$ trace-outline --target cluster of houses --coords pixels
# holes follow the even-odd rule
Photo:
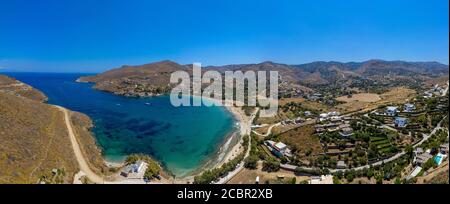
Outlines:
[[[415,111],[416,110],[416,106],[415,105],[411,103],[408,103],[403,105],[403,109],[401,111],[399,107],[395,106],[390,106],[386,107],[385,111],[384,113],[380,113],[376,112],[377,115],[391,116],[392,117],[396,116],[401,112],[410,113]]]
[[[389,106],[385,109],[384,113],[381,113],[375,112],[376,115],[384,116],[395,117],[394,121],[394,125],[397,127],[405,128],[408,124],[408,119],[404,117],[399,117],[398,114],[402,112],[405,113],[412,113],[417,110],[415,105],[411,103],[408,103],[403,105],[403,109],[401,111],[399,107],[395,106]]]
[[[287,145],[281,142],[276,142],[269,140],[268,140],[263,143],[266,145],[266,146],[272,153],[273,154],[278,157],[281,158],[285,156],[288,157],[292,157],[292,153],[290,149],[287,146]]]
[[[342,117],[341,117],[339,112],[333,111],[334,112],[323,113],[319,115],[318,121],[320,122],[329,121],[333,122],[337,122],[342,120]]]
[[[306,121],[304,120],[306,119],[300,118],[302,117],[298,117],[294,119],[289,119],[281,121],[281,125],[290,125],[294,124],[295,125],[300,124]]]
[[[328,133],[339,131],[339,134],[343,137],[348,137],[352,135],[353,135],[353,130],[350,125],[350,121],[352,120],[352,117],[342,117],[339,112],[331,112],[327,113],[324,113],[320,114],[319,118],[317,119],[322,123],[320,124],[315,125],[315,130],[319,135],[324,133],[326,132],[330,132]]]

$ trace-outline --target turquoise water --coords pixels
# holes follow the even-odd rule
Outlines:
[[[164,96],[141,99],[118,96],[108,93],[95,90],[91,88],[92,84],[74,82],[81,74],[18,73],[6,73],[44,92],[49,98],[49,103],[63,106],[72,110],[84,113],[91,117],[95,125],[93,131],[98,143],[103,150],[103,154],[108,161],[121,161],[128,155],[134,153],[141,153],[148,154],[159,160],[169,171],[178,176],[183,176],[199,167],[216,154],[220,145],[224,143],[225,138],[234,131],[234,118],[224,107],[182,107],[176,108],[171,105],[169,96]]]

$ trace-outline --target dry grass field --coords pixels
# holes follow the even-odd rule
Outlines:
[[[368,93],[358,93],[360,94],[355,94],[350,98],[346,96],[344,96],[336,98],[337,101],[348,102],[346,103],[356,101],[362,102],[366,102],[370,103],[372,102],[376,102],[382,99],[380,97],[378,94]]]
[[[37,183],[40,178],[45,177],[52,181],[52,169],[59,169],[64,172],[59,181],[53,181],[59,183],[71,183],[74,175],[78,170],[78,166],[75,158],[64,122],[63,113],[57,109],[46,104],[31,100],[25,99],[5,93],[0,93],[0,183]]]
[[[280,140],[285,143],[296,149],[297,149],[297,153],[303,154],[309,149],[313,155],[317,154],[322,152],[322,148],[318,137],[313,135],[315,131],[313,126],[311,125],[306,125],[308,126],[303,126],[290,130],[279,135]]]
[[[30,86],[5,75],[0,75],[0,92],[7,93],[26,98],[43,102],[47,101],[48,99],[42,92]]]
[[[358,111],[364,111],[373,109],[381,105],[394,104],[400,104],[405,103],[409,101],[414,98],[418,94],[414,90],[403,87],[398,87],[390,90],[382,94],[377,97],[375,96],[371,96],[364,99],[366,101],[358,100],[349,100],[345,103],[339,105],[335,107],[335,110],[339,111],[342,113],[346,113]],[[359,95],[358,98],[362,98]],[[367,94],[364,95],[367,96]],[[372,102],[369,101],[372,100]]]
[[[272,173],[262,171],[261,169],[261,165],[259,165],[258,169],[252,170],[248,169],[244,169],[241,171],[233,178],[227,183],[230,184],[254,184],[257,176],[261,177],[260,178],[260,184],[264,184],[264,183],[268,182],[272,184],[277,183],[281,183],[291,181],[294,177],[296,178],[296,182],[297,184],[303,181],[308,180],[309,180],[309,177],[305,176],[297,176],[293,174],[293,172],[286,171],[284,170],[280,170],[277,172],[270,172]],[[280,178],[280,177],[284,177],[285,178]]]
[[[1,80],[0,96],[0,183],[35,183],[42,181],[49,183],[72,183],[74,174],[79,171],[77,161],[75,157],[65,124],[64,115],[60,110],[55,107],[41,102],[47,97],[39,91],[27,85],[7,77],[2,76]],[[74,130],[83,153],[91,168],[98,173],[104,173],[107,169],[104,164],[103,159],[94,139],[90,132],[92,125],[91,119],[81,113],[71,112],[71,119]],[[57,173],[51,171],[57,169]]]

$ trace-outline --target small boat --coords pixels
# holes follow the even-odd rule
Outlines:
[[[121,106],[121,104],[116,104],[117,106]]]
[[[145,103],[145,105],[151,105],[151,103]]]

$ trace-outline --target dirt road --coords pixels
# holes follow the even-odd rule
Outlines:
[[[69,111],[66,109],[62,107],[58,106],[55,106],[59,109],[64,113],[64,117],[69,136],[75,156],[80,168],[80,171],[82,171],[90,181],[98,184],[102,184],[104,183],[104,179],[100,176],[99,176],[91,170],[82,153],[79,145],[73,130],[69,115]]]

